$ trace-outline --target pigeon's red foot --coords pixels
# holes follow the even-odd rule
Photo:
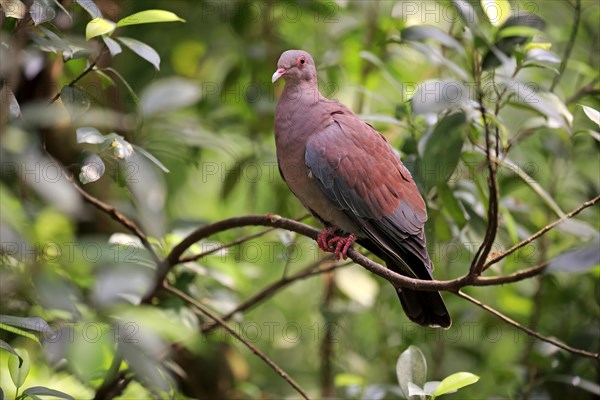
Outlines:
[[[326,252],[331,252],[335,254],[337,261],[341,258],[345,260],[347,257],[347,252],[348,250],[356,240],[356,237],[353,233],[346,237],[340,236],[334,233],[339,229],[335,227],[328,227],[319,233],[317,240],[320,249]]]

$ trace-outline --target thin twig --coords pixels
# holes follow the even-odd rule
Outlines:
[[[474,304],[494,315],[511,325],[531,336],[565,350],[571,353],[595,359],[600,360],[600,353],[594,353],[584,350],[572,347],[559,341],[545,336],[517,322],[495,309],[468,295],[461,291],[459,291],[454,293],[460,297],[465,299]]]
[[[597,203],[600,199],[600,195],[592,199],[585,202],[577,208],[550,224],[539,230],[539,231],[503,252],[497,254],[484,265],[483,270],[488,269],[492,265],[498,262],[507,256],[536,239],[566,220],[575,216],[585,209]]]
[[[284,276],[278,280],[270,284],[255,294],[238,305],[237,307],[221,316],[223,320],[227,321],[237,313],[244,312],[254,307],[272,296],[292,283],[301,280],[320,274],[330,272],[350,263],[346,263],[342,265],[336,264],[319,270],[319,266],[325,262],[334,260],[333,255],[328,255],[302,269],[296,273],[290,276]],[[217,326],[215,322],[202,327],[202,333],[209,332]]]
[[[555,75],[549,91],[553,92],[556,86],[561,79],[565,70],[571,54],[577,35],[580,23],[581,11],[581,0],[575,0],[574,13],[574,18],[573,26],[562,60],[561,64],[559,68],[559,73]]]
[[[72,184],[75,189],[80,193],[84,200],[106,214],[126,228],[139,238],[142,244],[148,251],[151,255],[154,261],[158,264],[160,264],[160,260],[146,236],[144,232],[139,228],[137,224],[121,213],[113,206],[100,200],[87,192],[76,183],[72,176],[65,174],[67,178]]]
[[[93,70],[104,53],[104,45],[94,60],[90,65],[75,78],[68,84],[65,86],[72,87],[80,80]],[[49,104],[53,104],[60,96],[62,90],[58,92],[57,92],[49,102]]]
[[[307,394],[292,377],[287,374],[284,370],[237,332],[222,319],[191,297],[165,282],[163,286],[164,289],[172,293],[193,306],[196,314],[205,316],[213,320],[217,323],[243,344],[257,356],[261,359],[296,390],[303,398],[308,400],[309,398]]]

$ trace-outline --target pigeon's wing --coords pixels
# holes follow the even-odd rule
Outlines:
[[[378,247],[403,265],[402,272],[406,275],[423,279],[431,279],[431,262],[427,253],[423,228],[427,219],[426,206],[410,173],[401,162],[399,157],[383,137],[372,127],[350,112],[342,110],[331,113],[331,123],[319,132],[315,132],[307,142],[305,160],[307,167],[323,192],[335,207],[343,211]],[[415,263],[415,258],[421,262]]]

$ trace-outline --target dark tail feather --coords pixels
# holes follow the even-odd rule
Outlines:
[[[396,290],[404,311],[411,321],[423,326],[449,328],[451,325],[451,319],[439,292],[431,291],[419,291],[403,288],[397,288]]]
[[[396,290],[403,308],[410,320],[423,326],[449,328],[451,325],[451,318],[442,298],[439,292],[435,291],[420,291],[397,287]],[[383,251],[373,242],[367,239],[360,239],[359,243],[373,253],[385,261],[388,268],[395,272],[406,275],[405,268],[397,265],[399,262]],[[423,265],[423,261],[409,253],[404,253],[401,257],[406,260],[408,265],[413,266],[411,269],[416,276],[420,279],[431,280],[433,279],[429,270]]]

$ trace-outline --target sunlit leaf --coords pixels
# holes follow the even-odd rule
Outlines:
[[[409,389],[408,384],[411,383],[421,387],[425,384],[427,373],[427,365],[425,357],[421,350],[418,347],[411,345],[398,358],[396,366],[396,371],[397,377],[400,387],[406,398],[409,398]]]
[[[557,64],[561,62],[560,57],[555,53],[551,51],[542,49],[535,48],[528,51],[526,55],[526,60],[539,61],[553,63]]]
[[[469,385],[476,383],[480,379],[479,376],[473,374],[468,372],[459,372],[451,375],[442,380],[436,388],[434,392],[434,396],[438,396],[452,392]]]
[[[18,389],[22,386],[26,379],[29,373],[30,369],[30,359],[29,354],[27,350],[22,348],[15,348],[14,350],[18,353],[19,357],[13,355],[9,356],[8,361],[8,367],[12,382]]]
[[[111,33],[115,30],[116,26],[114,22],[107,20],[103,18],[95,18],[89,22],[86,26],[86,40],[89,40],[95,37]]]
[[[336,387],[348,386],[352,386],[356,385],[360,386],[365,383],[365,379],[360,376],[347,373],[338,373],[334,379],[334,383]]]
[[[600,240],[594,240],[589,244],[579,249],[563,253],[551,260],[547,269],[548,272],[584,272],[595,266],[600,264]]]
[[[509,0],[481,0],[481,6],[484,12],[491,24],[495,26],[499,26],[503,24],[510,17],[511,13],[511,8]]]
[[[409,382],[408,385],[408,392],[409,398],[413,396],[424,396],[429,394],[422,388],[418,386],[411,382]]]
[[[144,59],[152,64],[158,70],[160,70],[160,57],[156,51],[151,47],[144,43],[134,39],[123,37],[119,37],[118,40],[138,55]]]
[[[161,10],[153,9],[155,10],[145,10],[128,16],[124,18],[117,22],[117,27],[140,24],[150,23],[165,22],[185,22],[185,20],[179,17],[175,14],[169,11]]]
[[[79,179],[82,184],[92,183],[100,179],[103,175],[105,171],[105,166],[101,158],[96,154],[92,153],[88,153],[82,161],[79,175]]]
[[[98,18],[102,18],[102,14],[99,7],[97,6],[93,0],[76,0],[76,1],[92,18],[93,19]]]
[[[112,57],[116,56],[122,52],[122,49],[118,42],[107,36],[103,36],[102,39],[106,45]]]
[[[600,112],[590,107],[585,105],[581,105],[582,109],[583,107],[584,112],[589,119],[594,122],[600,127]]]
[[[10,17],[20,19],[24,17],[27,11],[27,7],[24,3],[19,0],[0,0],[0,5],[6,17]]]
[[[373,278],[371,274],[367,273],[364,269],[358,268],[344,268],[337,271],[334,277],[337,287],[348,297],[362,306],[367,308],[373,305],[379,291],[379,287]]]
[[[85,143],[96,144],[103,143],[106,139],[96,128],[92,127],[81,127],[76,129],[77,143]]]

